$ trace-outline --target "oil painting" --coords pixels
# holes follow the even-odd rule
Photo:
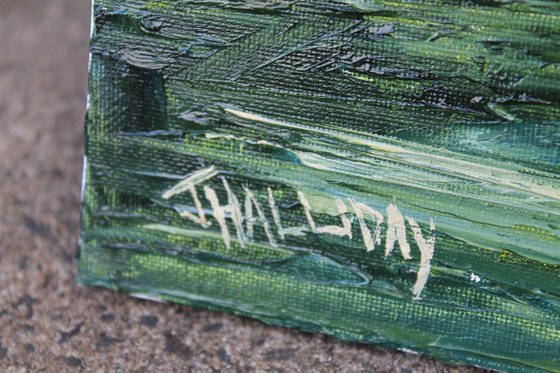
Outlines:
[[[382,0],[95,0],[93,14],[80,247],[79,282],[131,293],[138,297],[225,311],[274,324],[433,356],[448,362],[514,372],[560,372],[560,3],[551,1],[445,0],[386,1]]]

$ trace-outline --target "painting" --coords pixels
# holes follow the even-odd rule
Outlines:
[[[93,16],[80,246],[79,283],[128,292],[138,297],[224,311],[278,325],[331,335],[339,338],[427,354],[449,362],[514,372],[560,372],[560,3],[551,1],[358,0],[94,0]]]

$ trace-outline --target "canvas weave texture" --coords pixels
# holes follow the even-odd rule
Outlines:
[[[451,362],[514,372],[560,372],[560,3],[551,1],[320,0],[94,0],[82,213],[79,283],[129,292],[136,296],[231,312],[274,324],[427,354]]]

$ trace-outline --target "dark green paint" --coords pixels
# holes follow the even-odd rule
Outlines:
[[[560,3],[551,1],[421,1],[399,2],[363,0],[291,1],[195,1],[95,0],[90,72],[90,106],[86,123],[86,153],[79,281],[173,302],[230,311],[270,323],[330,334],[340,338],[424,352],[451,362],[515,372],[560,371]],[[236,238],[233,220],[227,218],[232,247],[227,248],[202,186],[213,187],[223,205],[227,200],[223,176],[243,206],[248,186],[261,206],[277,246],[271,246],[261,219],[255,219],[254,238],[243,246]],[[421,255],[408,221],[405,228],[413,259],[404,261],[397,243],[391,255],[384,255],[388,227],[386,208],[391,204],[419,223],[424,239],[435,233],[435,251],[428,281],[417,300],[411,291],[418,277]],[[308,232],[280,238],[266,197],[272,189],[284,228],[309,225],[296,193],[304,192],[318,226],[342,224],[334,199],[345,201],[352,224],[352,238]],[[195,212],[192,196],[186,192],[165,200],[161,195],[193,172],[213,166],[220,174],[195,187],[211,226],[206,228],[178,215],[184,210]],[[383,213],[382,243],[368,253],[349,198]],[[430,232],[430,218],[435,221],[435,232]]]

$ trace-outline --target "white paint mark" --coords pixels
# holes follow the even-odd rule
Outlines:
[[[391,153],[411,153],[403,147],[385,143],[368,138],[354,136],[339,131],[331,130],[321,127],[315,127],[303,125],[295,123],[281,121],[264,117],[260,115],[233,109],[229,108],[224,108],[224,111],[243,119],[250,120],[272,125],[309,131],[324,134],[325,133],[350,142],[363,145],[368,146],[375,150]],[[357,135],[358,135],[358,132],[352,131],[348,131]]]
[[[292,226],[294,227],[289,227],[283,228],[283,233],[286,235],[301,236],[305,236],[305,233],[309,231],[309,229],[307,227],[303,226]]]
[[[351,225],[350,221],[346,215],[348,212],[347,208],[343,201],[339,199],[336,199],[335,202],[336,203],[340,218],[342,223],[342,227],[333,225],[320,227],[317,228],[317,233],[322,233],[334,235],[339,236],[346,236],[350,239],[352,239],[352,234]]]
[[[191,186],[189,189],[193,198],[197,212],[198,212],[198,217],[189,212],[185,210],[178,210],[181,217],[186,218],[205,227],[211,226],[211,222],[207,221],[205,212],[200,201],[195,187]]]
[[[228,200],[228,204],[225,208],[225,211],[230,213],[233,222],[236,230],[237,237],[242,247],[246,246],[245,245],[245,236],[243,228],[243,217],[240,206],[239,202],[236,196],[232,191],[225,177],[222,179],[224,187],[227,193]]]
[[[481,281],[481,277],[480,277],[477,275],[473,273],[471,273],[470,279],[476,283],[477,283]]]
[[[91,0],[90,15],[90,40],[93,39],[95,28],[95,17],[94,6],[94,2],[95,1]],[[88,73],[91,73],[92,53],[90,52],[89,52],[88,63]],[[89,112],[89,93],[88,96],[88,102],[87,109]]]
[[[90,12],[91,21],[90,24],[90,39],[92,39],[94,34],[95,26],[95,16],[94,5],[94,1],[91,1]]]
[[[84,202],[86,184],[87,172],[87,155],[84,155],[83,164],[82,176],[81,189],[80,196],[81,194],[80,200]]]
[[[253,205],[251,201],[251,199],[247,193],[246,192],[245,199],[245,219],[244,219],[246,223],[246,235],[249,240],[253,239],[254,228],[255,223],[256,225],[256,219],[253,214]]]
[[[244,247],[247,238],[252,239],[254,234],[254,226],[261,223],[271,246],[277,246],[269,221],[255,195],[247,186],[243,186],[245,193],[245,216],[243,216],[239,201],[230,186],[226,178],[222,177],[223,186],[227,194],[228,203],[222,206],[214,189],[208,186],[204,186],[204,193],[211,206],[213,216],[220,226],[222,239],[227,249],[231,248],[231,238],[226,219],[231,218],[235,227],[240,246]],[[279,237],[284,241],[285,235],[303,236],[310,231],[316,234],[329,234],[339,236],[346,236],[352,240],[352,223],[348,216],[349,211],[345,203],[340,199],[334,199],[341,221],[341,226],[331,225],[319,227],[312,216],[312,207],[302,191],[296,191],[299,201],[303,207],[309,228],[305,226],[283,228],[279,212],[272,189],[268,187],[268,202]],[[212,166],[195,172],[187,176],[176,185],[162,194],[162,198],[167,199],[188,191],[192,195],[198,216],[187,211],[183,211],[176,208],[180,215],[207,228],[211,224],[206,218],[206,213],[197,194],[196,185],[210,179],[220,173]],[[426,240],[423,236],[421,229],[413,218],[407,216],[407,222],[411,229],[416,243],[420,251],[420,264],[416,281],[412,290],[415,301],[419,299],[428,279],[431,267],[430,263],[434,255],[435,243],[435,228],[433,220],[430,220],[431,235]],[[376,245],[381,245],[381,228],[384,221],[384,216],[373,208],[349,198],[350,203],[355,215],[358,219],[363,240],[367,251],[373,251]],[[410,246],[406,237],[405,219],[395,204],[390,204],[387,208],[387,230],[385,252],[387,258],[392,252],[397,241],[402,257],[406,260],[412,259]],[[366,218],[376,223],[374,234],[366,224]],[[471,281],[480,282],[481,278],[471,272]],[[244,229],[246,224],[246,235]],[[181,228],[172,228],[176,230]]]
[[[202,236],[211,237],[215,237],[220,238],[220,234],[212,232],[207,232],[201,233],[200,230],[194,229],[186,229],[179,227],[161,224],[146,224],[142,225],[143,230],[144,229],[161,231],[167,233],[174,235],[180,235],[188,237],[196,237],[200,238]]]
[[[387,223],[388,227],[386,241],[385,256],[388,257],[391,253],[394,247],[395,241],[397,241],[402,255],[404,259],[408,260],[412,258],[410,254],[410,246],[406,238],[406,229],[403,215],[394,204],[390,204],[387,208],[387,217],[388,221]]]
[[[213,210],[213,217],[217,220],[220,227],[221,228],[222,238],[227,249],[231,248],[230,247],[230,240],[231,240],[229,231],[225,220],[225,216],[226,212],[224,207],[220,206],[218,198],[214,189],[208,186],[204,186],[205,197],[210,203]]]
[[[166,303],[166,301],[161,299],[154,295],[142,293],[131,293],[130,295],[133,297],[140,299],[146,300],[163,303]]]
[[[272,212],[273,220],[277,228],[278,235],[279,235],[281,240],[284,240],[285,236],[284,234],[284,230],[282,226],[280,217],[278,209],[274,198],[272,189],[269,187],[267,188],[268,192],[268,200],[271,211]]]
[[[199,198],[196,189],[196,185],[210,179],[218,174],[218,173],[213,166],[211,167],[197,171],[188,175],[180,182],[162,194],[162,198],[169,199],[174,196],[188,191],[191,193],[198,215],[197,216],[188,211],[180,209],[176,209],[180,216],[190,220],[205,227],[209,227],[212,224],[206,219],[206,215]]]
[[[216,171],[214,165],[205,169],[199,170],[192,173],[188,175],[180,182],[173,187],[166,191],[162,194],[162,198],[167,200],[176,195],[187,191],[194,186],[210,179],[218,174],[218,171]]]
[[[312,233],[317,233],[317,228],[315,223],[311,214],[311,207],[305,196],[303,192],[297,190],[297,194],[300,202],[304,208],[304,210],[310,229]]]
[[[420,260],[420,266],[417,275],[417,279],[413,287],[413,293],[414,299],[419,299],[420,295],[426,284],[429,276],[431,267],[430,262],[434,255],[435,243],[435,226],[433,220],[430,218],[430,229],[431,233],[427,241],[423,236],[420,228],[414,219],[410,217],[407,217],[408,223],[412,229],[415,241],[420,250],[421,255]]]
[[[345,234],[351,241],[352,237],[352,231],[351,222],[347,215],[348,214],[348,210],[344,202],[340,199],[336,199],[336,202],[337,206],[344,229]]]
[[[356,202],[355,200],[349,199],[355,214],[358,219],[362,236],[364,243],[367,252],[373,251],[376,245],[381,245],[381,225],[384,220],[383,215],[379,212],[368,206],[362,203]],[[376,221],[376,226],[373,237],[370,230],[365,222],[364,214],[368,214],[372,221]]]
[[[252,218],[252,206],[254,206],[257,212],[258,219],[262,224],[266,235],[271,245],[276,247],[277,245],[273,237],[271,232],[269,223],[259,203],[250,189],[246,186],[242,187],[244,188],[246,195],[246,200],[245,204],[246,212],[248,207]],[[251,234],[252,234],[254,222],[251,222]],[[247,226],[249,227],[249,222],[247,222]]]
[[[422,355],[417,351],[412,350],[405,348],[400,348],[396,349],[407,353],[408,353],[416,355]]]
[[[235,136],[230,134],[212,133],[206,133],[205,136],[206,138],[211,140],[221,138],[229,140],[239,140],[239,138]]]
[[[449,150],[442,153],[438,148],[424,146],[420,147],[407,141],[397,141],[391,140],[389,144],[386,138],[376,135],[366,135],[352,130],[338,131],[291,122],[286,122],[264,117],[260,115],[224,107],[224,111],[243,119],[250,120],[272,125],[329,135],[350,143],[367,146],[373,150],[373,157],[387,159],[423,169],[445,171],[460,176],[464,176],[478,180],[515,189],[537,194],[558,200],[560,199],[560,193],[557,187],[536,182],[533,178],[525,176],[516,169],[512,169],[508,164],[485,165],[475,162],[476,158],[459,156],[450,156]],[[300,152],[295,152],[298,156]]]

